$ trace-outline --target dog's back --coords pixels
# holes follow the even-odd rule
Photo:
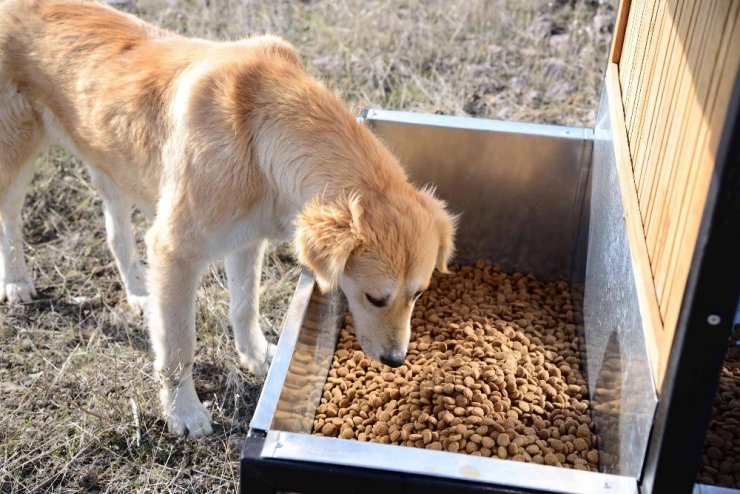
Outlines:
[[[184,72],[195,65],[220,66],[235,60],[243,66],[257,54],[301,64],[290,46],[274,37],[262,37],[236,43],[219,43],[182,37],[148,24],[133,16],[98,3],[63,0],[7,0],[0,5],[0,115],[6,116],[0,124],[0,140],[15,155],[0,159],[0,194],[4,182],[12,182],[10,168],[17,168],[45,142],[60,143],[93,167],[101,170],[112,178],[124,192],[135,197],[137,203],[153,206],[156,201],[163,154],[172,129],[172,107]]]

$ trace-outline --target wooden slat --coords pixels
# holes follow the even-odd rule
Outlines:
[[[651,37],[640,77],[640,93],[636,102],[639,109],[638,116],[632,130],[631,147],[635,180],[638,184],[644,167],[644,160],[640,158],[644,153],[646,147],[644,141],[650,129],[649,122],[654,112],[647,110],[653,108],[654,92],[653,88],[659,85],[662,67],[665,60],[664,56],[660,56],[663,45],[662,40],[665,24],[665,2],[660,2],[653,7],[653,13],[651,21]],[[640,190],[638,186],[638,200],[640,197]]]
[[[645,106],[642,104],[645,96],[645,88],[650,85],[651,80],[654,67],[654,54],[655,50],[654,41],[656,34],[656,22],[659,9],[659,5],[652,2],[647,2],[648,9],[646,10],[641,28],[642,41],[639,49],[636,54],[637,58],[637,72],[634,78],[634,83],[632,99],[635,110],[633,111],[629,121],[626,124],[631,141],[637,141],[640,123],[645,113]],[[636,146],[630,146],[633,162],[635,157]]]
[[[644,183],[649,170],[653,168],[650,160],[653,147],[662,141],[665,131],[665,126],[659,124],[661,112],[654,110],[663,108],[663,101],[665,94],[666,78],[669,71],[671,60],[668,56],[670,46],[674,33],[666,5],[666,2],[660,2],[660,8],[661,12],[659,18],[659,33],[656,51],[656,63],[657,67],[654,73],[649,97],[645,104],[646,108],[651,108],[648,119],[643,123],[647,128],[642,130],[635,143],[636,151],[635,162],[635,175],[638,192],[638,199],[642,202],[646,200],[647,193]]]
[[[633,4],[631,11],[626,34],[629,42],[625,54],[628,58],[621,64],[625,67],[625,71],[620,81],[625,112],[625,121],[627,126],[632,120],[635,107],[633,103],[638,77],[640,70],[647,32],[646,24],[648,15],[648,2],[643,0]],[[628,130],[628,140],[630,135]]]
[[[632,0],[622,0],[619,4],[615,24],[615,29],[611,47],[610,58],[609,58],[612,63],[619,63],[621,55],[624,38],[631,1]]]

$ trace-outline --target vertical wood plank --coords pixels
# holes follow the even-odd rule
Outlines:
[[[609,60],[613,63],[619,63],[621,56],[625,33],[631,4],[631,0],[622,0],[620,1],[615,22],[615,28]]]

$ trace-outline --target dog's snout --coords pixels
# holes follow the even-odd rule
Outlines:
[[[397,352],[393,352],[380,356],[380,362],[390,367],[395,368],[399,367],[404,364],[406,356],[405,353]]]

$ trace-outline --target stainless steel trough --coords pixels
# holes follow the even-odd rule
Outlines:
[[[593,494],[638,493],[649,452],[649,441],[658,402],[638,301],[615,164],[607,97],[604,93],[595,130],[376,110],[367,111],[363,120],[398,155],[415,184],[433,184],[452,210],[463,214],[458,233],[458,263],[485,259],[507,270],[531,272],[541,279],[566,279],[581,302],[582,356],[600,451],[599,474],[512,461],[310,435],[310,431],[337,341],[339,318],[345,308],[340,294],[320,295],[309,272],[302,273],[286,317],[277,352],[252,420],[242,460],[241,492],[273,492],[277,490],[308,492],[550,492]]]

